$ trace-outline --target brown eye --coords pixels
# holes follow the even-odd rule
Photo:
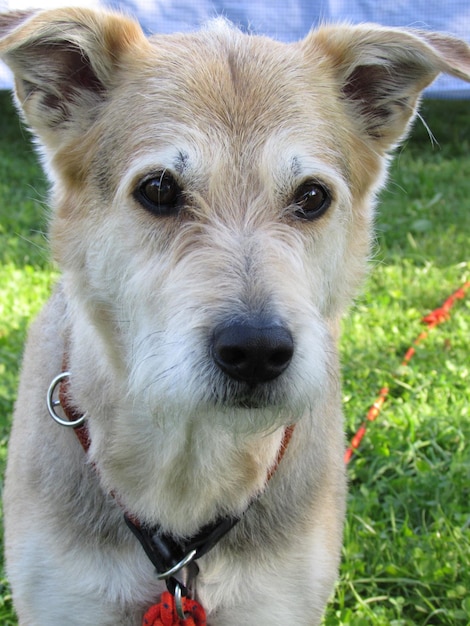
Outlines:
[[[329,207],[331,203],[331,196],[327,188],[323,184],[311,181],[303,184],[296,191],[293,204],[297,206],[294,213],[298,218],[311,221],[321,217]]]
[[[164,172],[148,177],[141,182],[134,193],[135,199],[145,208],[157,216],[168,216],[177,213],[182,203],[182,194],[181,189],[172,175],[167,172]]]

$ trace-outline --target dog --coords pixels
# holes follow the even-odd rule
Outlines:
[[[408,132],[424,88],[442,71],[470,82],[470,49],[464,42],[439,34],[366,25],[325,25],[293,45],[243,33],[220,17],[195,33],[145,37],[136,21],[116,13],[67,8],[41,12],[12,12],[0,16],[0,53],[14,73],[18,107],[36,138],[51,185],[50,243],[63,278],[29,332],[9,448],[4,497],[6,561],[15,606],[21,626],[106,626],[151,624],[163,593],[176,619],[214,626],[318,625],[338,575],[346,494],[340,378],[337,348],[339,320],[362,282],[370,253],[376,193],[384,184],[391,153]]]

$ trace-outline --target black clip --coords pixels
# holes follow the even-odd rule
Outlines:
[[[186,541],[177,542],[172,536],[159,532],[158,526],[150,529],[142,526],[125,513],[124,518],[127,525],[141,544],[147,556],[157,570],[158,578],[165,580],[169,592],[174,596],[177,585],[181,590],[183,597],[190,595],[190,590],[173,576],[186,567],[190,567],[190,580],[194,580],[199,570],[197,565],[196,560],[211,550],[218,542],[241,519],[237,517],[227,517],[205,526],[193,537]]]

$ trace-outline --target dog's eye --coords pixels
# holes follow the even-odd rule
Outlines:
[[[326,187],[319,183],[311,181],[303,184],[297,189],[294,199],[294,204],[296,207],[294,213],[296,217],[306,220],[314,220],[322,216],[330,206],[331,202],[331,196]]]
[[[181,204],[182,194],[181,189],[171,174],[163,172],[153,176],[149,177],[139,184],[134,193],[134,197],[142,206],[156,215],[161,216],[165,216],[173,214],[178,210]]]

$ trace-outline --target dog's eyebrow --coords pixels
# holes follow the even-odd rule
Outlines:
[[[301,175],[302,171],[302,166],[298,157],[294,156],[291,160],[291,169],[292,173],[295,177],[299,177]]]
[[[179,173],[180,174],[182,174],[187,167],[188,165],[189,156],[186,152],[179,151],[179,152],[175,160],[174,165],[175,171]]]

